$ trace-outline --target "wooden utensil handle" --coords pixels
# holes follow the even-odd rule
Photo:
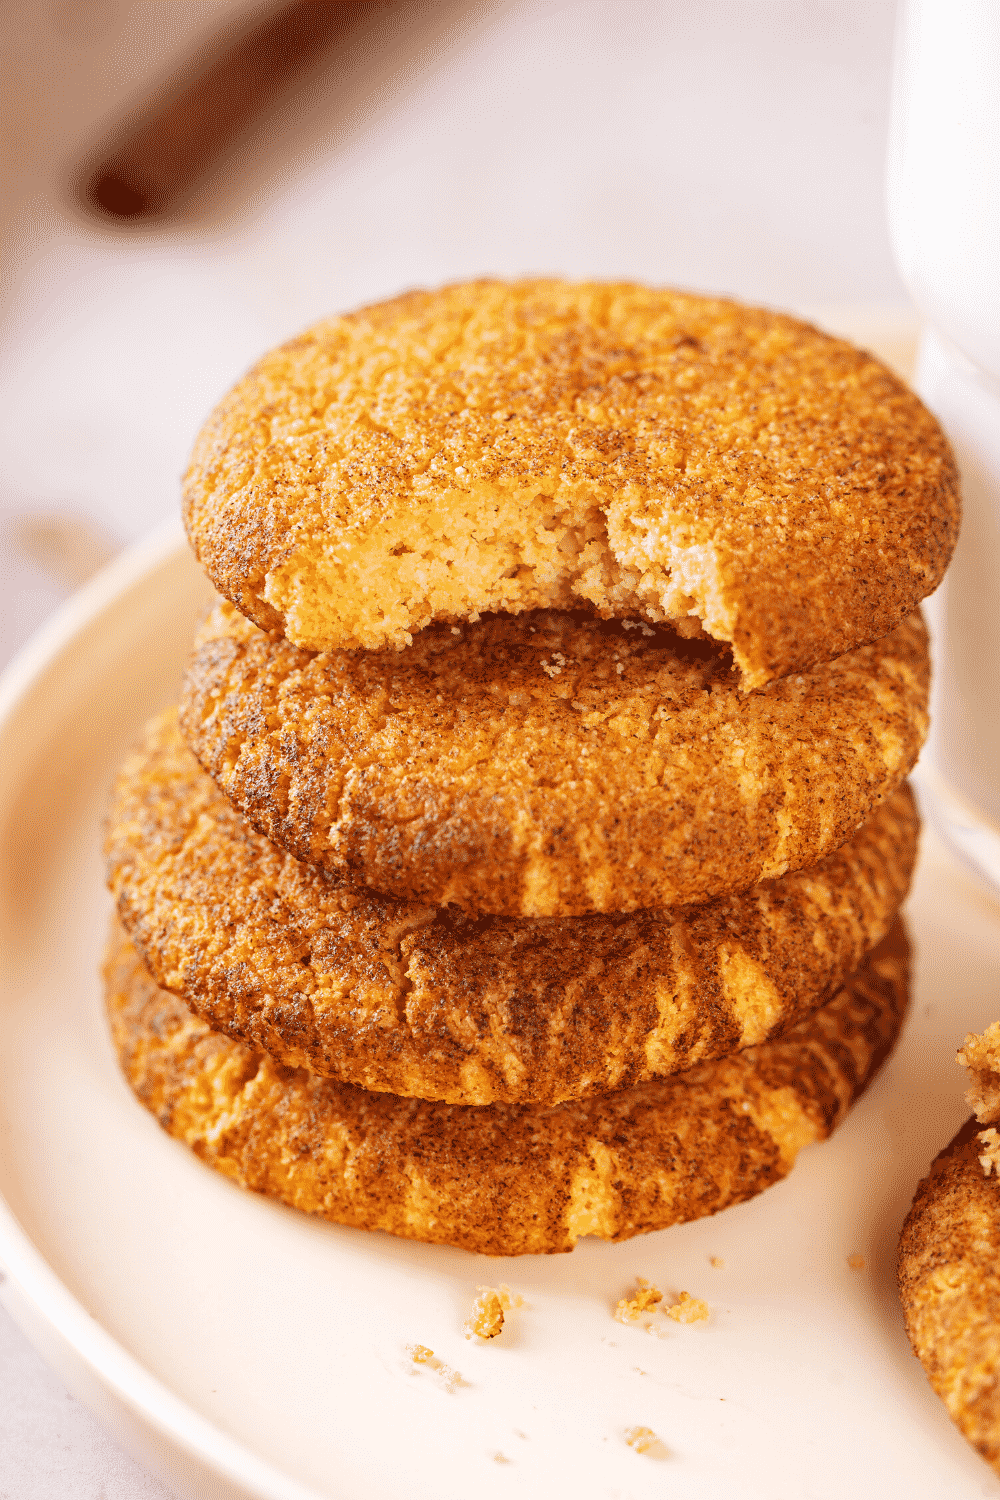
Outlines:
[[[230,145],[236,136],[274,101],[305,63],[372,6],[356,0],[295,0],[245,25],[238,35],[223,34],[139,104],[100,146],[83,173],[79,191],[86,207],[118,219],[137,219],[165,213]]]

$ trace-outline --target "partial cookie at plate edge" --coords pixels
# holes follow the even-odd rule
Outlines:
[[[929,1174],[919,1184],[900,1236],[898,1255],[898,1281],[908,1337],[915,1354],[955,1425],[1000,1476],[1000,1181],[986,1176],[978,1158],[980,1122],[972,1117],[933,1161]]]

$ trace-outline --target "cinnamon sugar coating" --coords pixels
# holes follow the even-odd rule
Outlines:
[[[171,713],[151,724],[144,746],[125,766],[111,803],[107,835],[109,877],[121,917],[158,983],[180,994],[210,1025],[294,1065],[378,1091],[475,1105],[499,1101],[552,1103],[622,1088],[773,1037],[826,1001],[887,930],[905,894],[916,853],[917,817],[908,788],[899,789],[849,843],[813,868],[738,896],[669,911],[540,920],[468,917],[358,891],[280,851],[244,823],[181,743]]]
[[[198,439],[184,485],[185,518],[195,553],[219,589],[254,621],[309,649],[402,646],[433,621],[462,622],[487,611],[588,606],[601,615],[678,621],[731,644],[744,689],[806,669],[892,631],[939,582],[956,539],[959,515],[957,470],[941,428],[916,397],[874,357],[790,317],[732,302],[636,285],[530,281],[483,281],[409,294],[320,324],[265,356],[220,404]]]
[[[254,627],[231,605],[220,605],[199,632],[182,693],[180,726],[199,760],[254,826],[297,857],[399,898],[499,915],[545,917],[664,907],[710,899],[808,866],[842,844],[912,768],[926,731],[927,635],[918,615],[884,639],[750,695],[741,694],[727,654],[704,641],[684,640],[670,630],[608,622],[556,611],[491,616],[464,627],[430,626],[404,651],[310,653]]]
[[[106,963],[106,993],[113,1038],[127,1082],[164,1129],[238,1184],[333,1221],[496,1255],[569,1251],[582,1234],[618,1240],[716,1212],[756,1194],[788,1173],[801,1147],[830,1135],[893,1046],[907,1001],[906,940],[899,925],[833,1000],[782,1038],[662,1081],[605,1097],[551,1108],[528,1106],[463,1107],[371,1093],[284,1066],[211,1030],[176,997],[156,988],[129,941],[116,929]]]
[[[900,1237],[898,1265],[899,1286],[910,1344],[954,1423],[994,1470],[1000,1475],[1000,1181],[985,1174],[980,1159],[979,1121],[972,1118],[936,1158],[927,1177],[920,1182]]]

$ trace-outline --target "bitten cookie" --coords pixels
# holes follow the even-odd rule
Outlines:
[[[1000,1182],[986,1177],[979,1160],[978,1122],[971,1119],[935,1160],[928,1176],[920,1183],[900,1238],[898,1268],[900,1292],[910,1344],[953,1421],[988,1463],[1000,1474]]]
[[[431,626],[402,652],[306,652],[251,625],[234,607],[222,604],[203,626],[184,681],[181,728],[199,760],[255,827],[299,858],[396,897],[502,915],[553,916],[671,906],[741,890],[811,864],[842,844],[909,772],[925,735],[928,680],[927,638],[917,615],[882,640],[748,696],[740,693],[726,653],[666,630],[552,612],[492,616],[465,627]]]
[[[826,1000],[887,931],[905,894],[916,853],[917,818],[909,790],[901,787],[842,849],[813,868],[739,896],[670,911],[546,920],[475,918],[359,892],[283,853],[245,824],[181,743],[172,713],[151,724],[144,744],[120,775],[108,814],[108,875],[121,918],[158,983],[180,994],[207,1023],[294,1066],[377,1090],[473,1105],[497,1101],[553,1103],[628,1086],[773,1037]]]
[[[133,947],[116,928],[106,966],[107,1003],[114,1042],[127,1081],[163,1127],[236,1182],[333,1221],[497,1255],[569,1251],[582,1234],[619,1240],[703,1216],[750,1198],[788,1173],[801,1147],[828,1136],[869,1082],[895,1041],[907,1000],[906,940],[899,925],[833,1000],[783,1038],[666,1080],[602,1098],[553,1108],[501,1106],[465,1107],[374,1094],[281,1065],[211,1030],[176,997],[156,988]]]
[[[309,649],[402,646],[432,621],[463,622],[484,612],[589,606],[602,615],[674,622],[730,643],[745,690],[823,662],[892,631],[939,582],[957,537],[959,503],[956,467],[940,427],[916,397],[873,357],[788,316],[727,301],[634,285],[529,280],[513,283],[482,281],[411,294],[324,322],[265,356],[220,404],[198,439],[184,485],[185,518],[195,553],[218,588],[254,621]]]
[[[933,1162],[929,1175],[920,1182],[900,1237],[898,1265],[899,1286],[910,1343],[953,1421],[986,1461],[1000,1474],[1000,1174],[1000,1143],[994,1122],[1000,1122],[1000,1023],[995,1023],[981,1035],[969,1035],[957,1059],[970,1070],[970,1086],[965,1099],[977,1111]]]

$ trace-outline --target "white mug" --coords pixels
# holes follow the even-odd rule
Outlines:
[[[931,734],[916,777],[924,811],[954,850],[1000,893],[1000,0],[903,0],[899,14],[889,161],[889,224],[900,272],[925,321],[915,380],[917,391],[948,432],[962,476],[963,524],[950,572],[927,606],[934,669]]]

